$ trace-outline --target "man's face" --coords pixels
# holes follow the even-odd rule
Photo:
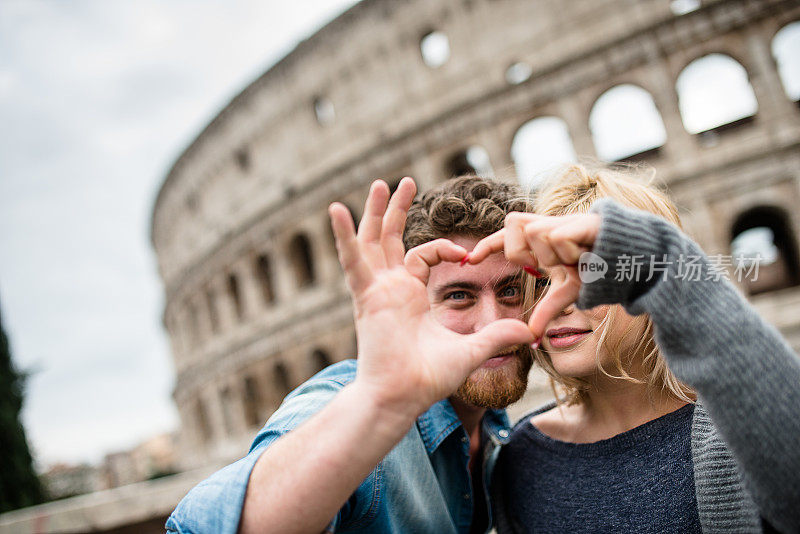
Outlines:
[[[495,253],[477,265],[442,263],[431,268],[427,288],[432,310],[437,320],[449,329],[464,334],[476,332],[491,322],[505,318],[523,319],[523,302],[520,269],[509,263],[501,253]],[[498,408],[504,407],[521,398],[527,386],[527,376],[532,363],[532,354],[529,346],[525,345],[511,348],[488,360],[472,373],[456,392],[455,397],[474,406]],[[471,252],[478,240],[474,238],[456,236],[449,239]]]

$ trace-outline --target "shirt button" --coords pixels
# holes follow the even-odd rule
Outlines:
[[[467,443],[469,441],[467,437],[465,436],[464,435],[461,439],[461,440],[463,443]]]
[[[502,429],[504,430],[500,430],[498,433],[501,438],[505,438],[508,437],[509,433],[508,430]]]
[[[469,493],[465,493],[464,492],[463,497],[465,500],[469,500],[470,499],[470,495]]]

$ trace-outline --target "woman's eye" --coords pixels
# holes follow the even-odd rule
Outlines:
[[[514,286],[508,286],[501,291],[501,298],[515,298],[521,296],[521,288]]]
[[[549,287],[550,285],[550,278],[548,277],[543,277],[535,280],[535,289],[538,290],[543,290]]]

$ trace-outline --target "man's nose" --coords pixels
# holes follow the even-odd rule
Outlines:
[[[505,307],[495,299],[482,299],[481,300],[475,310],[476,315],[474,319],[474,331],[477,331],[489,324],[500,319],[513,316],[513,314],[506,313]]]

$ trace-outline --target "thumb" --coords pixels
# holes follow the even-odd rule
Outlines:
[[[532,343],[535,339],[527,324],[517,319],[501,319],[487,325],[477,332],[466,336],[472,348],[470,352],[473,368],[477,368],[485,361],[506,349],[515,345]]]

